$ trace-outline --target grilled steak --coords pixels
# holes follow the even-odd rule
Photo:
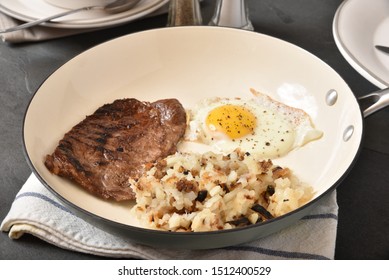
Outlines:
[[[184,134],[186,126],[186,113],[181,104],[175,99],[160,100],[153,103],[141,102],[135,99],[121,99],[109,104],[104,105],[71,129],[60,142],[52,155],[47,155],[45,159],[45,165],[54,174],[68,178],[77,183],[89,191],[103,198],[112,198],[118,201],[134,199],[135,195],[129,186],[128,179],[140,176],[142,172],[142,165],[154,162],[176,152],[176,145]]]

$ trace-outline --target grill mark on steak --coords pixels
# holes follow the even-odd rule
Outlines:
[[[45,165],[54,174],[68,178],[93,193],[103,198],[108,199],[112,198],[118,201],[135,199],[135,195],[129,186],[128,179],[138,177],[143,173],[142,165],[154,162],[176,152],[176,145],[185,133],[186,123],[186,113],[181,104],[175,99],[160,100],[153,103],[142,102],[135,99],[119,99],[110,104],[106,104],[96,110],[92,115],[88,116],[64,135],[53,153],[45,157]]]

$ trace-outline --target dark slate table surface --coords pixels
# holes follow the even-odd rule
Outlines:
[[[154,28],[165,27],[167,20],[167,14],[140,20],[112,28],[54,40],[28,44],[12,45],[0,42],[0,135],[0,220],[5,217],[15,196],[31,172],[24,157],[22,145],[22,126],[23,116],[27,105],[40,84],[56,69],[73,57],[98,44],[117,37],[131,33]],[[339,214],[335,259],[389,259],[389,109],[385,109],[365,120],[365,134],[361,152],[358,161],[348,176],[337,189]],[[335,13],[342,0],[248,0],[251,19],[256,31],[282,39],[297,45],[316,55],[337,71],[349,85],[357,97],[375,91],[376,87],[365,79],[346,62],[335,45],[332,33],[332,24]],[[98,259],[99,257],[64,250],[44,242],[32,236],[26,235],[17,241],[10,240],[6,233],[0,233],[0,259]],[[202,4],[202,11],[204,22],[208,22],[213,13],[215,1],[205,0]]]

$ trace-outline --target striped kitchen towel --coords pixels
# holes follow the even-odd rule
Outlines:
[[[201,250],[181,250],[159,249],[137,244],[125,239],[114,236],[91,225],[76,216],[42,185],[35,175],[31,175],[17,195],[8,214],[2,222],[0,229],[9,233],[9,237],[13,239],[19,239],[25,234],[31,234],[54,245],[70,250],[91,254],[115,258],[158,259],[237,259],[250,259],[334,259],[338,209],[335,191],[322,199],[310,214],[292,226],[274,234],[246,244],[219,249]]]

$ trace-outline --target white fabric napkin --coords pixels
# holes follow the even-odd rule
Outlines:
[[[335,248],[338,208],[335,191],[323,198],[312,212],[294,225],[267,237],[245,244],[221,249],[203,250],[180,250],[158,249],[133,243],[128,240],[111,235],[87,223],[73,214],[41,184],[35,175],[31,175],[17,195],[8,214],[2,222],[0,229],[9,233],[9,237],[13,239],[21,238],[26,233],[31,234],[43,240],[65,249],[96,255],[117,258],[156,259],[285,259],[333,259]]]
[[[0,36],[3,42],[12,43],[34,42],[47,40],[59,38],[79,34],[89,32],[96,30],[98,28],[72,29],[60,28],[56,28],[41,25],[8,33],[0,34]],[[13,18],[5,14],[0,12],[0,30],[8,28],[22,24],[23,22]],[[162,14],[167,13],[168,9],[168,5],[167,4],[145,17],[150,17]]]

